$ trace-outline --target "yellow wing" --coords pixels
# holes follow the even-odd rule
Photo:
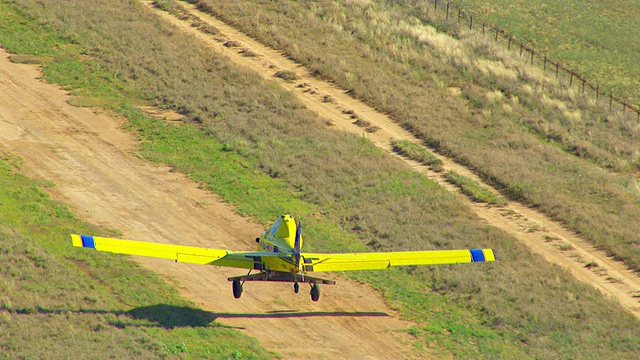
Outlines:
[[[354,253],[346,254],[337,254],[303,253],[305,271],[322,272],[341,271],[364,270],[373,270],[388,269],[393,266],[429,265],[442,264],[450,264],[480,262],[491,262],[496,260],[492,249],[466,249],[464,250],[445,250],[423,251],[395,252]]]
[[[73,246],[88,248],[92,248],[99,251],[167,259],[181,262],[260,270],[266,270],[265,260],[269,262],[269,269],[277,271],[294,271],[294,255],[286,253],[229,251],[218,249],[212,249],[187,246],[117,239],[73,234],[72,238]],[[393,252],[351,253],[344,254],[308,253],[302,253],[303,267],[306,272],[320,272],[387,269],[394,266],[449,264],[496,261],[492,249],[466,249],[464,250],[449,250]]]
[[[92,248],[99,251],[123,254],[169,259],[178,262],[213,265],[248,269],[263,270],[265,266],[264,259],[277,257],[289,262],[291,261],[291,254],[277,254],[270,252],[236,252],[218,249],[213,249],[167,244],[107,238],[72,234],[72,240],[73,246],[77,247]]]

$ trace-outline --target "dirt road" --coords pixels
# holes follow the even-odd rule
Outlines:
[[[457,188],[446,181],[443,175],[449,169],[473,179],[487,187],[491,188],[469,170],[447,158],[437,155],[443,162],[443,172],[433,172],[427,167],[399,156],[392,151],[392,140],[404,140],[418,142],[414,136],[393,122],[390,118],[346,94],[344,90],[313,77],[308,70],[277,51],[263,45],[221,21],[197,10],[192,6],[185,7],[192,18],[183,21],[167,13],[153,9],[148,2],[142,2],[164,19],[184,31],[192,34],[217,52],[224,54],[235,63],[247,67],[265,78],[276,81],[296,95],[310,109],[327,120],[328,125],[338,130],[365,135],[377,146],[407,163],[410,167],[437,182],[442,186],[459,195],[460,199],[468,204],[477,215],[488,223],[504,230],[528,246],[531,251],[539,254],[549,261],[565,268],[581,281],[593,286],[606,295],[617,300],[629,311],[640,318],[640,277],[628,269],[624,264],[609,257],[603,252],[542,214],[512,201],[504,207],[492,207],[471,202]],[[221,33],[213,37],[201,32],[191,25],[194,21],[203,22],[217,29]],[[298,79],[292,83],[274,77],[275,72],[286,70],[295,72]],[[363,124],[379,129],[371,134],[353,121],[354,114]],[[225,43],[235,45],[229,48]]]

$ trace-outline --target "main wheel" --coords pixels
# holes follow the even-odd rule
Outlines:
[[[234,298],[238,299],[241,297],[243,289],[242,287],[242,283],[238,280],[234,280],[232,283],[233,292]]]
[[[320,285],[314,283],[311,288],[311,290],[310,292],[312,301],[316,302],[319,300],[320,294]]]
[[[299,283],[295,282],[294,285],[294,292],[297,294],[299,291]]]

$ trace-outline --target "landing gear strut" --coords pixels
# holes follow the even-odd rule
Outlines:
[[[234,280],[232,283],[233,292],[234,298],[238,299],[241,297],[243,289],[242,284],[239,280]]]
[[[297,294],[299,291],[299,284],[300,283],[296,282],[294,284],[294,292]]]
[[[320,285],[316,283],[314,283],[311,288],[310,294],[311,296],[312,301],[316,302],[319,300],[320,294]]]

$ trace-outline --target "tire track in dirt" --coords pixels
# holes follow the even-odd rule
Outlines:
[[[138,144],[134,137],[120,128],[126,121],[89,109],[70,106],[67,92],[36,80],[41,74],[36,66],[10,63],[6,53],[0,49],[0,151],[22,158],[22,171],[31,177],[50,180],[57,186],[46,189],[54,198],[68,203],[79,217],[97,224],[121,230],[125,238],[176,244],[247,250],[255,249],[254,238],[264,230],[262,226],[240,216],[217,196],[201,189],[192,181],[168,167],[151,164],[132,155]],[[368,286],[336,276],[328,276],[339,281],[335,286],[326,286],[319,303],[312,302],[306,290],[294,295],[291,284],[252,283],[246,286],[242,299],[234,300],[227,277],[242,274],[240,270],[188,264],[180,264],[160,259],[136,258],[139,263],[177,285],[182,295],[211,313],[224,326],[236,328],[258,339],[264,347],[277,353],[284,359],[329,359],[342,358],[365,359],[388,359],[428,357],[428,352],[416,353],[412,345],[414,338],[404,330],[415,324],[398,319],[397,313],[388,307],[379,293]],[[72,246],[69,237],[59,240]]]
[[[232,61],[257,73],[266,79],[276,81],[293,93],[310,109],[326,120],[327,125],[341,131],[346,131],[368,137],[374,144],[459,196],[484,221],[505,231],[523,243],[533,252],[542,256],[548,261],[566,269],[577,279],[594,287],[607,296],[617,300],[628,311],[640,319],[640,277],[622,263],[611,258],[588,242],[541,213],[515,202],[509,202],[506,206],[498,207],[475,203],[460,193],[459,189],[445,180],[444,173],[451,170],[477,181],[494,192],[498,192],[468,169],[443,156],[435,154],[442,162],[443,172],[435,172],[423,165],[400,156],[393,151],[391,143],[395,140],[405,140],[420,144],[419,140],[395,123],[387,116],[348,95],[345,90],[314,77],[307,69],[291,60],[280,52],[266,46],[214,17],[199,11],[194,6],[184,4],[189,16],[181,20],[168,13],[154,9],[157,14],[183,31],[190,33],[218,52],[224,54]],[[275,77],[276,72],[285,70],[294,72],[298,78],[294,81],[285,81]],[[198,30],[194,24],[203,23],[218,30],[219,34],[209,35]],[[147,6],[152,7],[148,1]]]

